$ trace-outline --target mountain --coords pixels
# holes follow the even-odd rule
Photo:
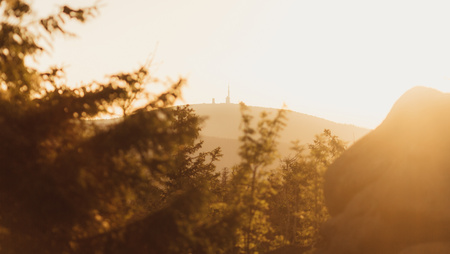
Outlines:
[[[237,164],[240,160],[237,154],[239,146],[238,138],[241,134],[239,128],[241,117],[238,104],[232,104],[222,103],[220,104],[194,104],[189,106],[194,109],[197,115],[207,118],[202,126],[201,139],[204,140],[203,151],[209,151],[219,146],[222,148],[224,156],[217,164],[218,169],[231,166]],[[279,141],[279,154],[284,157],[290,154],[291,141],[299,139],[301,144],[312,143],[316,134],[322,133],[324,129],[330,129],[332,134],[351,144],[371,131],[370,129],[363,128],[352,125],[336,123],[328,120],[292,111],[288,111],[287,115],[287,125],[282,132]],[[261,113],[265,111],[273,118],[276,114],[278,109],[249,106],[250,112],[254,117],[253,122],[255,126]]]
[[[220,146],[222,151],[223,156],[220,161],[215,163],[217,169],[222,169],[225,167],[230,168],[234,165],[240,164],[240,158],[238,152],[240,144],[237,139],[219,138],[218,137],[202,136],[200,139],[204,141],[202,149],[203,152],[210,151]],[[291,154],[293,155],[293,152],[290,151],[290,147],[293,145],[289,143],[278,143],[278,152],[283,158]],[[274,165],[278,165],[279,161],[278,160],[274,162]]]
[[[206,118],[202,128],[200,139],[204,141],[203,147],[201,151],[210,151],[220,146],[224,155],[216,165],[219,170],[225,167],[230,168],[240,162],[240,158],[238,152],[240,144],[238,138],[241,134],[239,127],[241,120],[240,105],[223,103],[221,104],[194,104],[189,106],[194,109],[196,115]],[[286,115],[288,119],[287,125],[282,132],[279,140],[278,151],[281,157],[285,157],[293,153],[290,151],[291,141],[299,139],[301,144],[305,144],[312,143],[316,134],[322,133],[324,129],[330,129],[332,134],[351,144],[372,130],[351,125],[336,123],[328,120],[292,111],[288,111]],[[254,117],[253,122],[255,126],[259,119],[260,114],[265,111],[273,118],[279,109],[249,106],[250,112]],[[102,125],[106,126],[121,121],[121,117],[107,120],[95,120],[96,124]],[[279,164],[276,161],[275,165]]]

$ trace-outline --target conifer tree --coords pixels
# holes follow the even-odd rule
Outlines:
[[[331,134],[331,130],[325,129],[323,133],[316,135],[314,143],[308,144],[309,152],[297,141],[291,149],[295,152],[294,156],[282,159],[280,168],[272,173],[270,178],[271,186],[278,192],[270,199],[271,215],[271,222],[276,232],[283,235],[290,244],[310,245],[320,241],[321,237],[319,233],[320,226],[329,216],[324,203],[323,192],[323,177],[327,168],[346,148],[346,144],[336,136]]]
[[[180,79],[161,94],[145,95],[142,88],[154,81],[145,65],[134,71],[111,75],[106,83],[92,82],[78,89],[66,86],[63,69],[54,67],[43,73],[30,67],[25,60],[35,58],[47,49],[44,43],[59,34],[68,35],[63,25],[70,20],[85,21],[97,14],[97,6],[77,10],[63,5],[56,14],[35,20],[31,6],[24,0],[0,0],[1,19],[0,34],[0,252],[14,254],[43,253],[210,253],[227,245],[233,239],[237,216],[231,212],[213,220],[208,218],[212,201],[211,182],[218,180],[213,163],[219,156],[219,150],[194,156],[200,145],[194,141],[198,136],[200,120],[187,108],[173,109],[173,104],[180,95],[184,80]],[[110,115],[121,111],[122,119],[105,126],[87,120],[102,115]],[[167,200],[154,207],[148,207],[154,201],[159,201],[161,193],[165,193]],[[140,99],[147,99],[139,108],[135,102]]]
[[[248,112],[248,108],[241,102],[241,108],[242,120],[241,127],[243,134],[239,139],[241,143],[239,155],[241,156],[241,163],[234,168],[233,177],[231,182],[233,202],[232,208],[241,212],[242,223],[237,232],[238,239],[235,251],[242,253],[259,253],[272,249],[276,243],[267,238],[272,229],[268,220],[268,216],[266,212],[268,208],[267,198],[274,193],[268,181],[269,166],[276,157],[277,153],[276,147],[279,134],[285,124],[285,111],[281,109],[273,119],[269,119],[267,114],[263,112],[256,128],[252,127],[251,123],[252,117]]]

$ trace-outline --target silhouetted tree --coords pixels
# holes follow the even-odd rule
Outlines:
[[[208,253],[229,245],[239,217],[231,211],[219,217],[209,218],[211,204],[214,200],[211,183],[219,180],[212,163],[221,155],[219,150],[195,155],[202,143],[197,143],[199,118],[186,108],[170,108],[180,95],[184,79],[173,83],[165,92],[156,95],[144,94],[143,87],[153,81],[146,65],[133,72],[111,75],[106,83],[93,82],[80,88],[70,88],[65,83],[63,69],[54,67],[43,73],[29,66],[25,60],[34,58],[45,51],[44,43],[59,34],[70,35],[62,25],[69,20],[84,21],[96,14],[97,6],[75,10],[65,5],[56,14],[35,21],[31,6],[22,0],[0,1],[2,16],[0,27],[0,248],[2,253],[189,253]],[[123,118],[105,126],[86,119],[120,113]],[[135,101],[146,99],[140,108]]]

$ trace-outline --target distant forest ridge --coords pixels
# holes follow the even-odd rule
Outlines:
[[[236,139],[223,138],[206,136],[201,136],[200,139],[204,141],[201,151],[204,152],[210,151],[220,146],[223,156],[219,162],[218,160],[215,164],[218,170],[220,170],[226,167],[229,168],[240,163],[241,159],[238,153],[241,143]],[[290,150],[293,144],[287,143],[278,143],[278,153],[281,158],[296,154]],[[274,161],[274,166],[279,166],[279,160]]]
[[[352,143],[365,135],[371,131],[370,129],[359,127],[353,125],[347,124],[336,123],[328,120],[313,116],[288,110],[287,117],[288,118],[287,125],[281,133],[280,142],[289,143],[294,140],[299,139],[303,144],[313,142],[315,135],[321,133],[325,129],[330,129],[333,135],[337,135],[342,140]],[[239,128],[241,117],[238,104],[230,104],[222,103],[220,104],[194,104],[189,106],[200,116],[207,117],[202,130],[201,134],[205,136],[234,139],[237,139],[241,134]],[[252,114],[255,117],[253,121],[256,124],[262,111],[266,111],[274,117],[278,109],[249,106]]]
[[[201,133],[201,139],[204,140],[202,151],[209,151],[220,146],[224,155],[220,161],[216,163],[218,169],[228,168],[239,163],[241,158],[238,155],[238,150],[240,145],[238,139],[242,134],[239,128],[241,120],[241,116],[238,104],[232,104],[223,103],[219,104],[194,104],[189,106],[194,109],[197,115],[207,118],[203,125]],[[341,124],[317,117],[288,110],[287,116],[287,124],[281,133],[278,146],[278,152],[281,158],[295,154],[290,149],[292,146],[291,141],[300,140],[301,144],[313,143],[315,135],[321,133],[326,129],[330,129],[332,134],[337,136],[341,139],[348,142],[348,146],[371,131],[370,129],[363,128],[348,124]],[[250,111],[254,117],[253,122],[256,126],[262,112],[266,110],[270,117],[274,117],[278,109],[249,106]],[[273,166],[279,165],[278,160]]]
[[[195,104],[189,105],[197,115],[206,118],[202,126],[201,135],[200,139],[204,141],[201,151],[207,152],[221,146],[223,156],[220,161],[216,162],[217,169],[229,168],[239,163],[241,158],[237,155],[240,144],[237,138],[242,135],[239,128],[241,121],[240,105],[225,102],[220,104]],[[330,129],[332,134],[337,136],[341,139],[348,142],[348,146],[371,131],[370,129],[363,128],[348,124],[336,123],[328,120],[313,116],[288,110],[287,117],[287,124],[281,133],[278,146],[278,152],[281,158],[294,154],[290,149],[292,146],[291,141],[300,140],[300,143],[305,145],[313,142],[315,135],[322,133],[326,129]],[[252,122],[256,125],[263,111],[269,113],[269,118],[274,118],[278,109],[249,106],[250,111],[254,118]],[[106,125],[121,121],[121,117],[112,119],[96,120],[95,122]],[[277,160],[274,166],[279,165]]]

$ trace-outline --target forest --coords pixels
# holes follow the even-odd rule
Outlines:
[[[29,61],[48,51],[55,36],[71,35],[64,27],[70,20],[84,22],[97,16],[97,6],[80,9],[62,6],[59,13],[35,20],[31,6],[23,0],[0,0],[2,15],[0,32],[0,253],[20,254],[29,253],[100,253],[109,254],[132,253],[264,253],[287,245],[310,246],[310,254],[323,243],[319,228],[329,215],[324,204],[322,183],[324,173],[333,160],[346,150],[347,145],[328,129],[316,135],[313,142],[303,147],[298,140],[292,142],[292,156],[279,158],[276,151],[279,134],[288,121],[282,108],[276,115],[262,113],[260,121],[254,123],[246,105],[241,103],[240,163],[230,168],[216,168],[215,164],[222,156],[220,148],[201,153],[202,141],[199,136],[202,119],[188,106],[173,106],[187,80],[181,78],[176,81],[162,81],[154,77],[147,63],[133,71],[109,75],[106,83],[93,82],[77,88],[67,86],[63,67],[52,67],[44,73],[29,65]],[[109,117],[119,114],[123,119],[102,127],[87,119]],[[145,88],[159,82],[170,83],[166,91],[158,94],[150,94]],[[279,167],[270,166],[275,160],[280,160]]]

